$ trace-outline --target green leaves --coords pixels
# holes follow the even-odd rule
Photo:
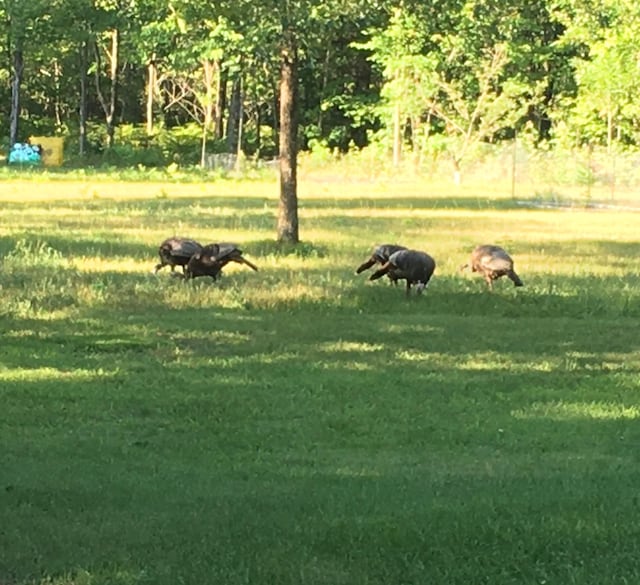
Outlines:
[[[490,138],[502,128],[515,124],[526,111],[532,92],[530,86],[521,79],[507,77],[506,72],[515,51],[506,41],[484,45],[474,51],[470,50],[467,37],[457,31],[438,33],[429,36],[418,16],[397,8],[386,29],[371,32],[369,41],[356,46],[372,52],[371,59],[380,67],[384,81],[381,94],[389,108],[382,113],[386,123],[395,127],[395,134],[399,134],[398,126],[405,119],[411,120],[412,135],[419,135],[422,124],[440,124],[448,138],[450,154],[457,166],[473,144]],[[466,4],[460,14],[460,29],[466,31],[469,18],[473,11],[471,4]],[[432,42],[439,44],[439,49],[432,49]]]

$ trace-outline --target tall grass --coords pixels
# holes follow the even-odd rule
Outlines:
[[[524,210],[506,197],[487,197],[479,189],[432,193],[429,183],[378,184],[301,180],[301,246],[291,247],[274,243],[277,187],[273,181],[215,181],[204,183],[126,183],[97,179],[65,182],[40,180],[0,183],[0,404],[0,584],[270,584],[572,583],[601,585],[638,582],[637,471],[640,295],[638,215],[632,212]],[[229,265],[219,283],[200,278],[187,283],[166,273],[152,274],[160,241],[174,233],[207,241],[236,241],[260,271]],[[352,273],[374,245],[386,240],[424,249],[437,259],[436,275],[424,296],[405,298],[403,289]],[[501,280],[490,293],[480,277],[457,271],[476,243],[503,244],[512,254],[526,287],[518,289]]]

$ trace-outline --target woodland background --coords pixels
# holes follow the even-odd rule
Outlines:
[[[296,57],[295,82],[289,89],[297,118],[297,148],[327,159],[349,153],[369,171],[404,166],[422,173],[444,172],[458,180],[488,158],[495,162],[491,175],[544,178],[552,187],[536,186],[536,194],[555,194],[562,182],[580,187],[587,196],[596,183],[614,194],[637,184],[639,171],[640,105],[637,99],[640,62],[640,6],[630,0],[443,0],[433,1],[287,0],[194,2],[187,0],[1,0],[0,7],[2,50],[0,60],[0,131],[5,149],[33,135],[64,135],[67,166],[104,165],[154,167],[173,165],[230,166],[221,153],[249,161],[269,160],[279,155],[282,59],[288,54]]]

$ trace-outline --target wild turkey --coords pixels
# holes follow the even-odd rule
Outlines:
[[[493,245],[480,245],[473,250],[469,263],[462,265],[460,269],[463,270],[470,266],[472,271],[480,273],[484,278],[490,290],[493,288],[493,281],[503,276],[507,276],[514,284],[517,288],[524,285],[514,270],[513,260],[503,248]]]
[[[384,244],[375,247],[371,256],[355,270],[357,275],[377,264],[384,265],[389,259],[392,254],[398,251],[407,249],[406,247],[398,245]],[[391,273],[387,273],[388,276],[394,284],[397,284],[397,279],[394,278]]]
[[[155,266],[154,273],[156,273],[165,266],[170,266],[173,274],[176,266],[182,266],[183,274],[186,272],[186,266],[193,255],[202,250],[202,245],[195,240],[177,237],[173,237],[167,239],[160,244],[158,252],[161,262]]]
[[[425,253],[420,251],[405,249],[401,249],[391,254],[387,262],[379,269],[371,275],[369,280],[375,280],[380,278],[387,273],[392,280],[406,280],[406,296],[410,294],[411,284],[417,284],[416,288],[417,294],[421,294],[422,290],[427,286],[434,272],[436,265],[435,261],[432,257]]]
[[[259,271],[257,267],[242,256],[242,251],[235,244],[227,243],[213,243],[205,246],[199,251],[192,255],[187,264],[185,272],[185,278],[188,279],[204,276],[209,276],[216,280],[220,275],[222,268],[230,262],[235,262],[247,265],[255,271]]]

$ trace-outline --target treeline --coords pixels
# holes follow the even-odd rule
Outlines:
[[[32,135],[65,135],[69,153],[84,159],[128,145],[158,152],[157,163],[183,148],[184,163],[203,163],[208,153],[230,152],[259,157],[278,155],[284,110],[292,114],[299,149],[318,144],[343,151],[373,143],[383,146],[397,162],[405,152],[447,155],[457,168],[477,144],[522,136],[539,146],[594,144],[610,149],[636,146],[640,141],[640,5],[633,0],[411,0],[244,0],[200,2],[181,0],[1,0],[2,49],[0,59],[0,127],[5,148]]]

